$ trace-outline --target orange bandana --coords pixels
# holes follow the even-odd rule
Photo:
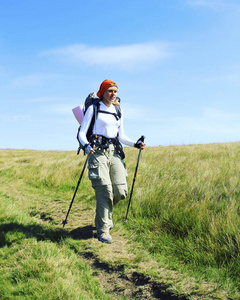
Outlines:
[[[106,79],[107,80],[105,80],[101,83],[99,91],[98,90],[97,95],[101,100],[103,97],[104,92],[110,88],[110,87],[114,87],[118,88],[117,84],[114,81]]]

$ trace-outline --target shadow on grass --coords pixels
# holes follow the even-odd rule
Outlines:
[[[78,240],[85,240],[90,239],[94,237],[93,230],[94,229],[92,225],[87,225],[89,226],[80,227],[75,229],[70,232],[69,233],[69,234],[73,239]]]
[[[46,226],[42,226],[38,224],[25,225],[14,222],[10,223],[2,224],[0,226],[0,247],[4,247],[5,245],[10,246],[15,243],[19,240],[19,241],[24,238],[35,238],[39,241],[49,240],[53,242],[58,243],[69,236],[75,239],[88,239],[93,238],[93,226],[87,226],[80,228],[75,229],[69,232],[62,228],[47,228]],[[19,236],[18,233],[23,233]],[[11,236],[8,235],[9,232]]]
[[[74,239],[89,239],[94,237],[93,233],[94,227],[90,225],[75,229],[69,232],[62,228],[50,228],[36,224],[25,225],[14,222],[0,225],[0,248],[6,246],[10,246],[19,242],[25,238],[35,238],[39,241],[44,241],[48,240],[57,243],[69,236]],[[94,270],[100,270],[108,280],[108,282],[112,282],[113,288],[115,285],[115,277],[121,278],[121,284],[127,288],[131,298],[146,299],[179,300],[180,298],[167,291],[167,286],[158,284],[150,280],[149,278],[135,272],[130,277],[123,275],[124,267],[123,265],[115,267],[109,266],[107,263],[101,262],[95,257],[94,253],[90,253],[93,260],[93,265]],[[113,292],[121,296],[123,291],[114,288]],[[153,296],[145,298],[144,292],[146,287],[148,290],[148,294]],[[88,259],[89,252],[84,255]],[[183,296],[182,300],[186,300]]]

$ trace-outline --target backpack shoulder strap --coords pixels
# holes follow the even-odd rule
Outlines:
[[[117,114],[119,120],[122,116],[121,107],[118,105],[114,105],[116,110],[116,114]]]
[[[119,120],[120,119],[122,115],[120,105],[114,105],[116,112],[117,113],[113,113],[106,111],[100,110],[99,108],[100,104],[98,103],[97,113],[99,112],[101,113],[110,114],[115,116],[116,120]]]

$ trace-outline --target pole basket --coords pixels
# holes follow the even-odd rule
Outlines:
[[[65,219],[62,223],[63,225],[63,227],[68,223]]]

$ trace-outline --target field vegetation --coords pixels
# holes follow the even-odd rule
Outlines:
[[[148,147],[142,152],[128,217],[128,224],[123,222],[127,210],[128,198],[120,202],[114,209],[114,226],[112,230],[113,244],[109,245],[98,242],[95,236],[94,220],[95,206],[94,194],[86,170],[83,177],[66,226],[62,226],[86,157],[82,153],[77,156],[75,151],[45,151],[0,149],[0,295],[0,299],[240,299],[240,143]],[[138,149],[125,148],[128,176],[129,192],[131,187],[138,154]]]

